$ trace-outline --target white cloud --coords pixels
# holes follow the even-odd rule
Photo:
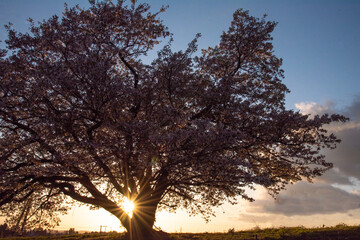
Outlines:
[[[306,114],[316,114],[333,113],[334,111],[335,104],[332,102],[328,101],[323,105],[313,102],[303,102],[295,104],[295,107],[300,110],[301,113]]]

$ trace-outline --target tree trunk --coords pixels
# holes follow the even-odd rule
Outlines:
[[[155,220],[156,205],[152,206],[148,204],[137,204],[135,209],[134,209],[132,217],[130,221],[129,229],[127,229],[127,231],[131,240],[135,239],[137,240],[154,239],[155,229],[154,231],[153,227]]]
[[[108,211],[117,217],[120,221],[122,226],[126,228],[127,232],[127,239],[132,240],[164,240],[169,238],[165,237],[167,234],[162,232],[154,231],[153,227],[155,220],[155,215],[157,207],[159,200],[147,196],[146,200],[143,198],[137,199],[133,202],[135,202],[135,208],[131,219],[115,202],[109,201],[104,200],[101,206]]]
[[[127,229],[127,235],[129,240],[163,240],[168,239],[167,233],[157,231],[153,229],[153,227],[155,220],[155,215],[157,207],[157,204],[149,204],[143,203],[145,204],[140,204],[136,205],[136,209],[133,212],[132,219],[131,217],[130,223]]]

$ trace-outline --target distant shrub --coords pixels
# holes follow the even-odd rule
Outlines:
[[[233,235],[235,233],[235,229],[234,228],[230,228],[229,230],[228,228],[228,233]]]
[[[262,229],[257,225],[250,230],[254,231],[259,231]]]
[[[348,227],[348,225],[344,223],[340,223],[336,225],[335,228],[343,228]]]

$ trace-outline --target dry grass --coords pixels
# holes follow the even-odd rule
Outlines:
[[[360,226],[348,226],[344,224],[340,224],[334,227],[311,228],[299,227],[292,227],[274,228],[260,229],[245,231],[235,231],[230,228],[228,233],[174,233],[170,235],[172,240],[256,240],[254,239],[263,240],[337,240],[360,240]],[[78,240],[82,239],[91,240],[125,240],[124,234],[120,233],[110,233],[106,234],[94,233],[89,234],[85,234],[39,237],[16,237],[6,238],[6,240],[18,239],[21,240],[37,240],[41,239],[64,240]]]

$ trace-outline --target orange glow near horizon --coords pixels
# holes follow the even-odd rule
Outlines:
[[[302,225],[306,227],[315,227],[324,225],[329,226],[334,226],[340,222],[343,222],[348,225],[357,225],[360,218],[360,213],[356,211],[351,212],[352,215],[346,212],[342,213],[336,213],[328,215],[324,214],[320,214],[309,216],[296,216],[289,217],[277,214],[259,213],[251,213],[251,202],[242,201],[237,205],[224,204],[222,207],[215,209],[216,217],[211,218],[211,221],[207,223],[200,215],[196,216],[189,216],[186,211],[180,209],[175,213],[170,213],[164,210],[157,212],[155,226],[160,228],[164,231],[169,233],[176,232],[226,232],[231,228],[237,230],[248,230],[256,227],[265,228],[285,226],[289,227],[293,227]],[[65,215],[61,216],[61,222],[59,226],[55,227],[55,230],[66,231],[74,227],[76,231],[83,232],[99,231],[101,226],[107,226],[106,231],[116,231],[121,232],[126,231],[116,217],[103,209],[93,210],[89,210],[88,206],[75,206]],[[0,217],[0,224],[4,223],[4,218]],[[244,221],[244,217],[249,218]]]

